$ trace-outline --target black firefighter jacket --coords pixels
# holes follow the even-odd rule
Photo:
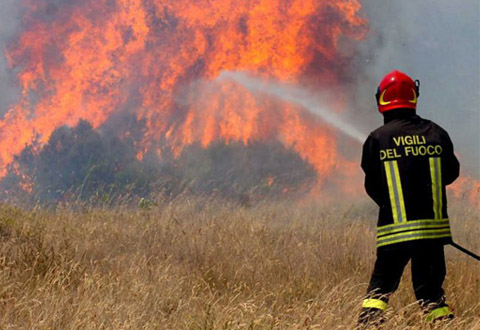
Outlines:
[[[365,173],[365,187],[368,194],[380,207],[378,220],[377,237],[377,248],[396,248],[403,245],[421,241],[439,242],[444,245],[451,241],[451,236],[449,220],[447,212],[446,186],[452,183],[459,175],[459,163],[454,154],[453,145],[446,131],[436,124],[407,111],[403,114],[400,108],[395,115],[385,120],[385,124],[370,134],[364,145],[361,166]]]

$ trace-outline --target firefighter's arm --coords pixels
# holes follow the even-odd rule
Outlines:
[[[381,163],[379,155],[379,149],[378,144],[373,136],[369,135],[363,146],[361,166],[365,174],[365,189],[368,195],[380,206],[381,204]]]
[[[454,149],[453,144],[450,138],[446,132],[446,136],[444,144],[443,157],[443,173],[445,185],[448,185],[452,183],[457,179],[459,175],[460,167],[459,162],[454,153]]]

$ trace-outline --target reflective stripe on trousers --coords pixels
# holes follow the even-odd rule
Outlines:
[[[379,299],[364,299],[362,306],[362,308],[373,308],[385,311],[388,305],[387,303]]]
[[[426,319],[429,322],[431,322],[437,319],[447,317],[453,317],[454,315],[449,308],[449,307],[446,306],[444,307],[437,308],[428,313],[428,315]]]

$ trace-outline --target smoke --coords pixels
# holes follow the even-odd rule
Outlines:
[[[0,116],[8,109],[9,105],[15,102],[19,95],[19,90],[17,86],[15,86],[14,79],[14,74],[8,68],[7,60],[4,54],[8,44],[15,34],[18,28],[20,20],[19,0],[2,0],[0,3]]]
[[[480,3],[476,0],[465,0],[458,2],[447,0],[432,0],[418,1],[412,0],[394,1],[370,0],[363,2],[364,13],[370,24],[370,31],[367,39],[359,44],[362,53],[357,54],[356,61],[358,82],[353,88],[355,109],[363,114],[364,124],[369,124],[370,130],[381,124],[381,117],[376,113],[374,95],[376,87],[383,76],[394,69],[398,69],[421,81],[421,95],[418,106],[418,115],[436,122],[448,131],[455,145],[456,152],[460,159],[463,173],[480,178],[480,114],[479,110],[480,98]]]
[[[230,79],[242,85],[253,92],[260,92],[265,94],[274,96],[280,99],[300,106],[323,119],[328,124],[348,136],[361,143],[366,139],[366,135],[356,127],[345,119],[336,114],[333,110],[328,108],[314,95],[304,88],[298,86],[283,84],[281,82],[269,81],[264,79],[256,78],[243,72],[239,72],[223,71],[217,79],[217,81],[221,81],[225,79]]]
[[[476,0],[464,0],[460,5],[449,0],[401,1],[363,0],[363,10],[371,25],[365,40],[354,42],[348,35],[363,36],[366,24],[355,19],[346,21],[340,6],[325,4],[312,14],[304,28],[293,34],[274,25],[272,38],[259,38],[257,43],[249,44],[248,51],[261,52],[263,62],[256,66],[253,56],[239,56],[243,61],[211,60],[235,58],[237,40],[230,45],[229,30],[241,26],[240,36],[257,31],[253,36],[263,36],[264,24],[250,25],[242,14],[229,25],[220,14],[218,31],[200,24],[200,34],[192,34],[191,23],[195,16],[184,15],[177,18],[167,10],[153,14],[150,6],[145,6],[145,24],[153,30],[143,41],[144,28],[136,34],[129,29],[122,30],[118,50],[104,53],[106,61],[97,61],[95,56],[71,68],[81,67],[87,63],[110,64],[106,70],[99,68],[90,89],[56,103],[47,95],[45,104],[54,104],[44,116],[24,116],[43,120],[32,121],[28,126],[32,133],[26,139],[38,132],[48,137],[50,130],[40,131],[38,122],[53,128],[65,123],[73,125],[84,116],[81,109],[91,109],[93,125],[105,130],[107,125],[122,133],[123,118],[111,116],[102,110],[128,109],[135,120],[145,117],[152,130],[155,142],[169,135],[170,147],[201,142],[191,154],[199,153],[219,136],[226,141],[269,141],[278,135],[276,103],[263,99],[258,109],[259,127],[268,128],[266,133],[258,134],[242,121],[234,123],[234,116],[244,117],[256,100],[245,98],[246,93],[229,94],[230,86],[224,88],[214,102],[203,94],[195,95],[191,93],[184,98],[170,103],[179,91],[193,80],[204,81],[216,76],[222,68],[249,70],[263,76],[267,68],[274,67],[276,76],[295,77],[307,85],[303,86],[263,80],[238,71],[224,71],[216,80],[230,80],[256,94],[261,94],[297,105],[309,111],[299,127],[304,128],[317,118],[342,133],[347,139],[325,139],[318,135],[318,142],[299,146],[298,137],[300,131],[294,131],[290,121],[282,133],[290,135],[284,151],[279,145],[274,154],[284,155],[278,163],[284,163],[296,153],[303,152],[303,156],[318,153],[316,161],[303,157],[294,163],[305,168],[305,177],[310,178],[311,172],[304,160],[326,170],[327,177],[332,169],[340,173],[338,151],[349,154],[356,172],[360,149],[357,144],[365,139],[366,133],[381,125],[382,118],[376,110],[374,92],[382,76],[393,69],[399,69],[422,81],[419,114],[438,123],[450,132],[465,171],[480,178],[480,113],[478,109],[480,102],[480,3]],[[27,27],[20,24],[24,19],[21,8],[23,0],[1,0],[0,9],[0,111],[6,111],[20,99],[18,83],[13,77],[23,69],[21,60],[14,70],[9,68],[4,53],[5,48],[16,44],[16,39]],[[200,192],[217,174],[215,167],[231,152],[225,145],[221,145],[204,152],[204,163],[213,166],[209,174],[193,172],[199,165],[192,165],[176,176],[199,182]],[[69,0],[44,0],[36,18],[44,23],[61,19],[69,21],[69,15],[60,15],[80,4]],[[315,49],[319,43],[325,47],[323,52],[307,52],[315,55],[289,73],[291,54],[298,55],[305,49]],[[64,35],[53,39],[49,24],[44,24],[46,33],[46,62],[58,60],[59,56],[49,56],[50,52],[57,53],[58,40],[66,40]],[[100,15],[92,20],[86,41],[103,40],[100,21],[109,21]],[[117,61],[127,48],[138,51],[127,66],[119,68],[125,61]],[[331,95],[337,95],[330,85],[336,85],[343,90],[341,105],[330,102]],[[68,104],[67,116],[53,121],[53,114],[60,112],[57,104]],[[340,114],[331,109],[331,104],[342,107],[346,90],[351,101]],[[145,171],[132,152],[129,156],[135,173]],[[299,40],[300,48],[280,47],[290,37]],[[84,6],[107,6],[114,1],[87,1]],[[249,154],[263,161],[264,148],[260,146]],[[253,177],[250,173],[244,176],[239,174],[229,184],[241,185],[243,179]],[[257,180],[268,182],[271,175],[262,169]],[[173,66],[169,66],[170,58],[180,53],[184,55]],[[296,171],[293,166],[278,171],[277,176]],[[99,91],[113,93],[108,99],[98,99]],[[16,130],[6,132],[4,141],[19,134]],[[134,95],[148,96],[146,104],[141,104]],[[308,133],[319,133],[319,127],[315,121]],[[161,82],[176,82],[174,87],[158,87]],[[75,82],[67,85],[74,92],[82,84]],[[336,31],[349,32],[340,38],[337,46]],[[252,165],[246,164],[236,172],[243,174]],[[209,126],[210,119],[221,120],[221,125]],[[32,55],[28,42],[22,55]],[[110,164],[118,163],[114,155],[108,154]],[[247,161],[236,156],[233,166]],[[234,154],[242,155],[242,147],[237,145]],[[343,140],[348,141],[346,149],[341,151]],[[149,63],[143,70],[139,70],[140,63]],[[52,84],[50,91],[63,90]],[[194,2],[178,0],[184,2],[186,8]],[[193,43],[184,47],[180,40]],[[127,20],[126,26],[139,26]],[[235,102],[242,104],[240,109],[234,108]],[[71,67],[63,77],[70,77]],[[132,14],[131,8],[122,19]],[[78,43],[74,50],[83,50]],[[324,91],[312,91],[313,86]],[[316,38],[302,38],[311,34]],[[235,110],[228,112],[226,105]],[[174,67],[180,72],[171,73]],[[52,69],[49,74],[59,73]],[[279,184],[282,189],[289,185]],[[340,143],[334,147],[332,141]]]
[[[317,114],[329,124],[345,133],[347,127],[357,141],[364,136],[363,132],[371,131],[382,124],[382,118],[376,110],[374,94],[379,82],[386,73],[398,69],[421,81],[421,95],[418,106],[418,115],[434,121],[446,129],[454,142],[456,153],[462,164],[462,173],[480,179],[480,113],[479,108],[480,98],[480,3],[476,0],[463,0],[460,4],[449,0],[403,1],[363,0],[362,4],[364,13],[369,22],[370,30],[366,39],[358,42],[358,51],[354,55],[355,67],[354,74],[356,78],[349,87],[352,97],[349,113],[343,114],[355,119],[344,119],[334,115],[333,122],[324,115],[333,115],[302,88],[265,83],[238,73],[225,73],[227,77],[233,79],[251,89],[267,93],[288,101],[296,103]],[[355,122],[355,128],[348,123]]]

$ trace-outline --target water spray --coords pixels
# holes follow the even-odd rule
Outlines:
[[[259,92],[264,94],[273,96],[284,101],[292,103],[300,106],[323,119],[327,123],[358,142],[363,143],[367,136],[357,128],[335,113],[330,109],[326,108],[311,92],[294,85],[289,85],[279,82],[266,80],[252,76],[244,72],[230,71],[223,71],[216,80],[219,81],[226,80],[231,80],[243,86],[252,92]]]
[[[273,96],[284,101],[292,103],[300,106],[323,119],[327,123],[358,142],[362,143],[366,139],[366,135],[344,119],[328,109],[316,98],[309,92],[297,86],[289,85],[275,81],[270,81],[255,77],[244,72],[230,71],[223,71],[216,80],[219,81],[226,80],[231,80],[243,86],[252,92],[259,92],[264,94]],[[472,252],[453,242],[449,244],[455,248],[480,262],[480,256]]]

